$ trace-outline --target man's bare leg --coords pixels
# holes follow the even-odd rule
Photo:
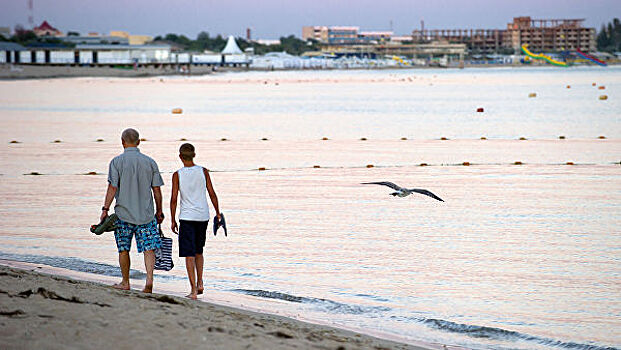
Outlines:
[[[148,293],[152,293],[153,285],[153,276],[155,260],[155,255],[154,250],[144,251],[144,257],[145,267],[147,275],[145,285],[143,292]]]
[[[124,290],[129,290],[130,288],[129,274],[130,268],[130,260],[129,251],[123,251],[119,253],[119,263],[122,275],[122,281],[119,283],[113,285],[114,288]]]
[[[191,299],[197,299],[197,293],[195,275],[195,271],[196,267],[195,262],[195,257],[185,257],[186,268],[190,284],[191,284],[191,293],[186,296],[187,297]]]
[[[203,278],[203,266],[204,262],[203,255],[201,254],[196,254],[195,256],[195,260],[197,279],[196,283],[197,289],[197,294],[203,294],[204,289],[202,276]]]

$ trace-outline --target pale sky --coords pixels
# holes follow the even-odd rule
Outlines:
[[[485,28],[496,29],[505,28],[514,16],[530,16],[534,18],[585,18],[587,26],[599,29],[603,23],[611,21],[614,16],[621,17],[621,0],[236,0],[34,0],[34,19],[36,26],[45,19],[63,32],[71,31],[107,33],[111,30],[126,30],[133,34],[157,35],[172,32],[195,38],[201,30],[214,34],[245,36],[246,27],[252,28],[254,39],[269,39],[292,34],[300,37],[302,25],[357,25],[363,30],[389,30],[391,21],[396,34],[409,34],[414,28],[419,28],[421,19],[425,21],[425,27],[430,29]],[[28,0],[0,0],[0,26],[28,25]]]

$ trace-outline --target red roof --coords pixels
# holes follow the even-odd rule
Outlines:
[[[57,29],[53,27],[45,20],[40,24],[42,25],[39,26],[34,28],[35,30],[50,31],[57,31]]]

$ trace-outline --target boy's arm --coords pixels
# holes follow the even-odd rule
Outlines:
[[[178,229],[176,219],[176,215],[177,201],[179,189],[179,182],[178,173],[174,171],[172,178],[172,186],[170,203],[171,217],[171,229],[174,233],[178,234]]]
[[[204,175],[205,175],[207,191],[208,191],[209,195],[215,210],[217,218],[220,219],[220,212],[219,208],[218,199],[214,189],[213,188],[209,174],[209,171],[205,168],[203,168]]]

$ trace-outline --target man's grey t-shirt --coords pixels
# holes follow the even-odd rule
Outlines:
[[[151,222],[154,218],[155,214],[152,193],[152,187],[163,186],[163,181],[156,163],[153,159],[141,153],[138,148],[134,147],[125,148],[124,153],[112,159],[109,166],[108,179],[109,184],[117,188],[115,196],[116,201],[115,208],[115,212],[120,219],[131,224],[141,225]]]

